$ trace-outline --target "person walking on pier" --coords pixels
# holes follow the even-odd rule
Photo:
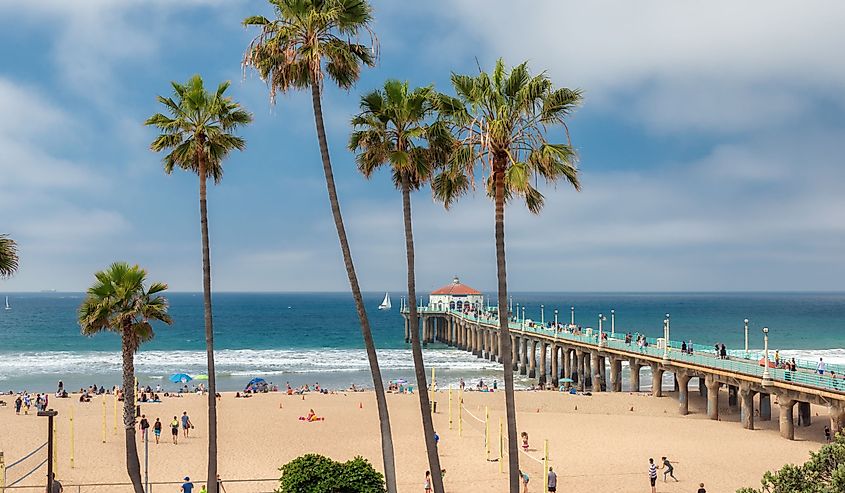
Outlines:
[[[667,475],[673,478],[678,483],[678,479],[673,475],[674,468],[670,461],[665,456],[661,458],[663,465],[662,465],[664,477],[664,482],[668,481],[667,480]]]
[[[649,477],[651,488],[651,493],[656,493],[657,468],[654,462],[653,458],[649,458]]]
[[[817,368],[819,375],[823,375],[825,371],[826,367],[826,365],[822,358],[820,358],[819,361]]]

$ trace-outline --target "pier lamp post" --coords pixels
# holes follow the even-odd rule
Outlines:
[[[670,316],[668,313],[665,315],[664,326],[664,350],[663,359],[664,361],[669,359],[670,332]]]
[[[768,338],[769,328],[767,327],[763,327],[762,331],[764,335],[764,368],[762,376],[762,386],[770,386],[772,382],[769,370]]]
[[[600,347],[604,345],[602,335],[603,330],[602,327],[602,322],[606,320],[606,318],[601,312],[598,316],[598,344]]]
[[[509,312],[512,312],[513,310],[513,296],[510,296],[509,303]]]
[[[574,306],[571,306],[571,314],[570,325],[574,325],[574,313],[575,309]]]
[[[544,319],[544,304],[541,304],[541,325],[544,326],[545,326]]]
[[[518,301],[516,304],[515,319],[515,321],[519,322],[520,314],[520,305]]]
[[[522,309],[522,320],[521,324],[523,331],[525,327],[525,307],[523,304]]]
[[[745,346],[745,355],[747,359],[749,351],[748,336],[748,329],[749,319],[745,318],[747,319],[744,319],[744,324]]]
[[[615,309],[611,309],[611,337],[612,339],[615,335]]]
[[[555,340],[557,338],[558,328],[558,311],[556,308],[554,311],[554,336]]]

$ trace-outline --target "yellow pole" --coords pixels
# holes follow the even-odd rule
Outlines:
[[[489,424],[489,408],[485,405],[485,448],[486,458],[489,462],[490,457]]]
[[[462,437],[462,420],[463,398],[463,389],[460,389],[459,394],[459,407],[458,411],[459,419],[458,427],[459,433],[459,437]]]
[[[102,443],[106,443],[106,402],[105,397],[104,395],[102,402]]]
[[[544,493],[548,493],[548,471],[549,465],[548,467],[549,461],[549,444],[548,439],[544,439],[544,462],[543,460],[544,467],[543,471],[544,479]]]
[[[503,458],[504,443],[503,442],[503,422],[501,417],[499,417],[499,469],[500,473],[504,473]]]
[[[114,417],[113,434],[117,436],[118,418],[118,401],[117,392],[116,394],[115,392],[113,401],[114,407]],[[126,395],[124,391],[124,398],[126,398]]]
[[[74,441],[74,407],[76,406],[71,405],[70,410],[69,432],[70,438],[70,462],[71,468],[75,468],[74,455],[74,450],[75,446]]]
[[[6,472],[5,474],[6,469],[4,457],[4,453],[0,450],[0,493],[5,492],[5,482]]]
[[[53,447],[53,458],[52,456],[53,464],[53,472],[56,473],[58,472],[57,449],[59,447]],[[53,419],[53,433],[54,437],[57,437],[57,426],[56,422],[59,420]],[[56,441],[57,444],[57,439],[54,438]]]
[[[450,384],[449,389],[449,410],[448,414],[449,418],[449,428],[451,431],[453,427],[452,412],[452,388]]]

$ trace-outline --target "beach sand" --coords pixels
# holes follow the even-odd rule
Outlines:
[[[723,408],[721,422],[707,420],[702,397],[691,391],[690,416],[679,416],[675,396],[655,398],[643,394],[609,393],[587,396],[525,391],[517,393],[518,426],[530,436],[530,451],[520,456],[522,466],[531,477],[529,492],[543,491],[542,459],[544,439],[549,441],[550,463],[558,474],[558,492],[648,492],[647,458],[666,455],[676,463],[675,473],[681,482],[658,483],[659,492],[691,492],[703,481],[710,493],[731,492],[742,486],[758,486],[763,473],[787,463],[801,463],[822,444],[827,417],[823,409],[814,407],[812,427],[796,427],[796,441],[783,440],[777,432],[777,406],[773,404],[773,421],[756,423],[758,431],[743,430],[738,415]],[[246,483],[225,482],[236,479],[279,478],[279,466],[301,454],[315,452],[343,461],[360,454],[382,469],[374,393],[368,392],[327,395],[288,396],[280,393],[260,394],[248,399],[237,399],[227,392],[219,403],[219,469],[228,493],[274,490],[278,481]],[[82,483],[127,482],[123,429],[114,430],[114,400],[110,395],[84,404],[75,399],[50,398],[50,407],[57,409],[57,477],[66,485]],[[457,391],[453,392],[453,427],[449,429],[449,392],[439,391],[435,420],[447,492],[506,491],[506,475],[499,472],[500,464],[486,460],[483,424],[470,415],[483,419],[485,406],[489,407],[492,457],[498,456],[499,419],[504,417],[504,393],[466,392],[462,438],[458,432]],[[192,394],[141,407],[152,423],[159,416],[164,424],[161,444],[149,443],[149,478],[151,482],[178,482],[187,474],[199,488],[206,474],[206,398]],[[389,401],[400,492],[421,492],[427,463],[423,445],[417,396],[390,394]],[[9,405],[0,409],[0,448],[8,465],[47,440],[47,418],[14,415],[13,396],[1,396]],[[195,426],[187,440],[180,437],[178,446],[171,443],[168,422],[186,410]],[[7,482],[14,480],[47,456],[44,451],[9,471]],[[81,487],[80,492],[130,492],[129,486]],[[70,407],[74,407],[74,468],[70,466]],[[307,423],[296,419],[312,408],[326,421]],[[179,492],[178,484],[154,486],[153,492]],[[106,444],[102,443],[103,398],[106,402]],[[43,484],[43,472],[21,483],[31,485]],[[143,467],[144,447],[139,438],[139,450]]]

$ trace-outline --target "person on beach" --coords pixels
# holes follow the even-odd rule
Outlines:
[[[184,482],[181,486],[180,491],[183,493],[192,493],[192,490],[194,486],[189,477],[187,476],[185,477],[184,478]]]
[[[725,344],[722,343],[720,347],[720,358],[724,360],[727,359],[727,355],[726,348]]]
[[[160,420],[160,418],[156,418],[153,428],[154,429],[155,441],[156,444],[159,444],[161,432],[162,430],[162,424]]]
[[[424,486],[424,492],[426,493],[430,493],[432,492],[431,475],[430,471],[426,471],[425,475]]]
[[[440,438],[436,431],[434,431],[434,435],[433,438],[435,442],[435,446],[437,447],[439,443]]]
[[[15,400],[15,411],[17,415],[19,415],[23,402],[23,400],[20,395],[18,395]]]
[[[147,437],[148,429],[150,428],[150,424],[144,414],[142,414],[139,426],[141,439],[143,440]]]
[[[226,491],[219,473],[216,475],[216,479],[218,487],[218,492],[226,493]]]
[[[55,473],[51,473],[52,488],[50,493],[62,493],[63,491],[63,486],[55,477]]]
[[[548,476],[548,493],[556,493],[556,484],[557,480],[556,473],[554,472],[552,467],[549,467]]]
[[[649,458],[649,477],[651,488],[651,493],[656,493],[657,468],[656,464],[654,462],[653,458]]]
[[[523,493],[528,493],[528,491],[529,477],[527,473],[521,470],[519,472],[523,485]]]
[[[183,411],[183,415],[181,417],[181,422],[184,435],[185,438],[188,438],[189,431],[193,426],[188,416],[186,411]]]
[[[663,475],[664,473],[664,482],[668,481],[667,480],[667,475],[673,478],[678,483],[678,479],[674,476],[673,472],[674,470],[673,466],[669,460],[665,456],[661,458],[663,464],[662,467],[664,470]]]
[[[817,370],[819,375],[823,375],[825,371],[826,367],[826,365],[822,358],[820,358],[818,363]]]
[[[704,483],[700,483],[699,488],[697,491],[697,493],[707,493],[705,487],[704,488]]]
[[[824,434],[826,442],[826,443],[830,443],[831,441],[831,432],[830,427],[826,425],[824,428]]]
[[[172,436],[172,441],[174,445],[178,444],[179,425],[179,421],[177,417],[178,416],[174,416],[170,424]]]
[[[522,431],[524,432],[521,433],[523,451],[527,451],[529,447],[528,435],[527,432]]]

